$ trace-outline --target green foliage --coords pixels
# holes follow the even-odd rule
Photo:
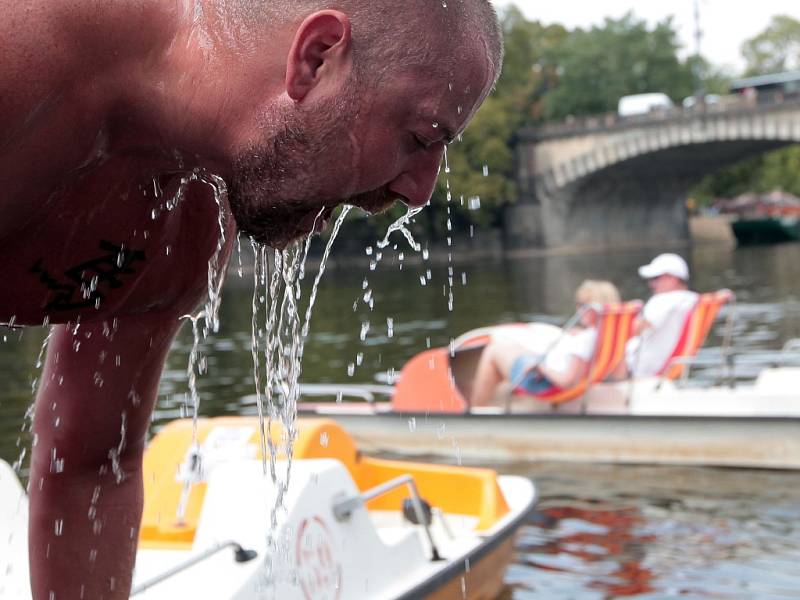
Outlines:
[[[756,75],[772,73],[795,69],[800,69],[800,21],[785,15],[779,15],[773,17],[768,27],[762,32],[753,38],[744,42],[741,47],[741,52],[747,63],[746,75]]]
[[[706,177],[690,194],[702,204],[719,197],[731,198],[747,192],[765,193],[778,189],[800,196],[800,146],[790,146],[749,160]],[[765,30],[742,44],[741,51],[747,62],[747,75],[755,75],[800,68],[800,21],[787,16],[775,16]]]
[[[560,76],[558,84],[545,98],[545,115],[550,119],[562,119],[568,116],[588,115],[614,111],[621,95],[662,91],[678,102],[693,91],[693,78],[690,64],[679,61],[677,34],[670,19],[660,22],[650,31],[645,21],[638,20],[630,13],[618,20],[606,19],[604,25],[587,30],[577,29],[568,36],[552,56]]]
[[[711,94],[725,95],[729,93],[731,83],[734,78],[734,74],[725,68],[714,65],[709,62],[703,57],[692,56],[687,59],[687,65],[689,69],[693,74],[703,92]]]

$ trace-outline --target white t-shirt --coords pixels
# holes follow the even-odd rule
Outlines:
[[[686,318],[698,300],[698,294],[688,290],[677,290],[658,294],[651,297],[643,307],[641,318],[650,325],[637,337],[631,338],[626,347],[626,357],[630,373],[635,377],[655,376],[664,366],[674,349],[680,337]]]
[[[594,352],[597,335],[597,330],[594,328],[588,328],[565,333],[547,354],[543,362],[546,367],[563,374],[569,370],[570,362],[572,357],[576,357],[588,363],[591,359]]]

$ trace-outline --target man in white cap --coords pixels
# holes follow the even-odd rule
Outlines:
[[[646,303],[634,326],[635,335],[628,343],[626,350],[626,359],[629,376],[638,378],[657,375],[663,370],[680,337],[687,316],[698,300],[698,294],[688,289],[689,269],[684,259],[677,254],[665,253],[657,256],[649,264],[639,267],[638,274],[647,281],[653,295]]]

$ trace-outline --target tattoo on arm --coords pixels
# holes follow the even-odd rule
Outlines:
[[[110,290],[122,287],[124,283],[123,276],[135,273],[134,263],[145,261],[144,251],[130,249],[102,240],[99,247],[104,254],[74,266],[64,271],[61,279],[49,273],[44,266],[44,259],[38,259],[31,269],[31,273],[38,275],[39,280],[51,294],[45,309],[55,311],[72,310],[99,306]]]

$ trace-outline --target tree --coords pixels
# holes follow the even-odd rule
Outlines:
[[[553,60],[558,64],[559,83],[545,99],[545,116],[550,119],[562,119],[568,116],[586,115],[614,111],[621,96],[649,92],[664,92],[677,101],[693,92],[693,79],[690,65],[680,61],[677,55],[678,47],[677,34],[670,18],[658,23],[651,31],[645,22],[629,13],[618,20],[606,19],[603,25],[586,30],[578,29],[572,32],[554,54]]]
[[[800,69],[800,21],[785,15],[774,16],[766,29],[754,37],[744,42],[741,46],[741,52],[746,61],[747,66],[745,75],[756,75],[779,72],[796,69]]]
[[[800,196],[800,146],[792,146],[754,158],[707,176],[689,194],[703,203],[719,197],[733,197],[748,192],[769,192],[777,188]],[[773,17],[767,29],[742,44],[741,51],[747,63],[746,75],[755,75],[800,68],[800,21],[784,15]]]

